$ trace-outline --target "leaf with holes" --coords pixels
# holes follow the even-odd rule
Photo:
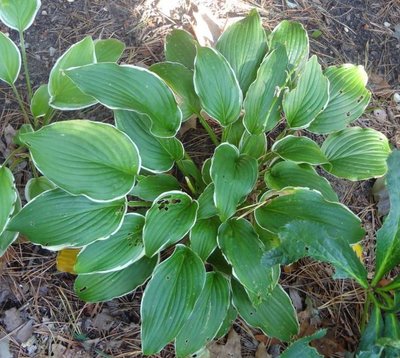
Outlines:
[[[48,88],[50,96],[50,105],[56,109],[65,110],[71,110],[82,109],[93,105],[97,103],[97,100],[91,96],[82,92],[70,78],[65,75],[65,70],[72,67],[81,66],[91,64],[96,62],[95,50],[95,46],[92,38],[88,36],[70,47],[57,61],[50,73]]]
[[[32,24],[41,5],[41,0],[0,0],[0,19],[3,23],[9,27],[22,33],[29,28]]]
[[[125,44],[117,39],[109,38],[110,39],[97,40],[94,42],[95,48],[95,53],[97,62],[117,62],[122,55],[125,49]]]
[[[182,119],[182,114],[177,105],[174,95],[167,85],[155,74],[143,68],[129,65],[118,65],[114,63],[98,63],[70,69],[65,74],[86,94],[95,98],[102,104],[107,107],[114,110],[129,110],[145,114],[149,117],[151,122],[150,129],[151,133],[157,137],[166,138],[174,137],[177,133],[180,127]]]
[[[117,271],[102,273],[97,273],[86,275],[78,275],[74,285],[74,291],[80,299],[86,302],[100,302],[109,301],[115,298],[123,296],[133,291],[138,287],[144,284],[151,275],[159,260],[160,259],[156,256],[152,258],[143,257],[129,266]]]
[[[299,164],[304,163],[315,165],[326,163],[329,162],[327,158],[321,150],[317,143],[316,143],[311,139],[307,137],[300,137],[289,135],[275,142],[271,149],[272,151],[276,153],[282,158]]]
[[[81,274],[102,273],[121,270],[142,258],[144,255],[144,246],[142,238],[142,233],[145,220],[143,216],[135,213],[130,213],[125,215],[121,226],[118,231],[113,234],[105,240],[98,240],[84,247],[77,257],[77,261],[74,268],[77,274]]]
[[[12,86],[17,79],[20,72],[21,66],[21,56],[18,48],[13,41],[6,36],[0,31],[0,79]]]
[[[221,223],[218,217],[212,217],[208,219],[197,220],[190,232],[190,246],[193,251],[198,254],[201,259],[205,261],[214,250],[217,246],[217,239],[218,229]]]
[[[56,185],[43,176],[41,176],[41,177],[29,179],[25,187],[25,197],[28,203],[30,201],[42,193],[46,191],[51,190],[56,188]]]
[[[314,54],[307,63],[304,69],[301,73],[298,80],[297,85],[294,89],[284,95],[283,102],[283,107],[289,127],[292,129],[299,129],[308,127],[318,114],[324,110],[329,100],[329,81],[323,74],[317,58]]]
[[[81,247],[101,238],[106,238],[119,229],[126,211],[126,200],[122,199],[110,202],[94,202],[83,196],[73,196],[59,189],[54,189],[45,192],[38,196],[27,204],[18,214],[13,217],[8,226],[8,230],[17,231],[24,235],[31,241],[52,250],[57,250],[68,247]]]
[[[143,232],[143,238],[146,256],[151,257],[167,246],[174,244],[183,238],[192,228],[196,221],[198,207],[198,203],[187,194],[179,191],[170,191],[162,194],[154,200],[153,204],[147,212]]]
[[[325,134],[330,133],[344,129],[349,124],[361,116],[369,102],[371,96],[370,92],[366,89],[366,85],[368,77],[363,66],[357,66],[350,64],[346,64],[341,66],[333,66],[326,69],[324,74],[328,79],[330,83],[329,92],[329,101],[324,111],[318,115],[308,128],[312,133]]]
[[[175,340],[175,348],[177,357],[186,357],[198,351],[209,343],[216,335],[226,316],[230,303],[230,289],[229,282],[220,272],[207,272],[205,284],[195,305],[192,312]]]
[[[68,120],[70,121],[57,122],[42,128],[36,132],[26,133],[20,136],[29,149],[36,167],[49,179],[59,187],[75,195],[84,195],[94,200],[103,201],[109,201],[124,197],[132,188],[140,168],[141,160],[136,146],[127,135],[108,124],[84,120]]]
[[[143,200],[148,201],[152,201],[156,199],[160,195],[165,192],[180,189],[180,185],[177,179],[171,175],[167,174],[159,174],[157,175],[151,175],[144,177],[139,178],[137,183],[134,187],[129,194],[138,197]]]
[[[258,172],[257,160],[245,154],[240,154],[238,149],[232,145],[227,143],[223,143],[216,148],[213,157],[211,167],[211,176],[215,187],[214,194],[214,202],[219,214],[221,221],[223,222],[230,218],[235,213],[237,205],[250,193],[256,183]]]
[[[355,181],[365,179],[383,176],[387,170],[386,160],[391,150],[387,138],[381,133],[372,129],[368,128],[351,127],[339,132],[329,135],[321,147],[322,151],[328,159],[328,163],[323,165],[323,168],[333,175]]]
[[[256,77],[257,69],[266,53],[267,49],[267,41],[265,31],[262,26],[260,15],[258,14],[257,10],[253,9],[249,13],[245,18],[235,23],[226,29],[218,40],[216,47],[219,52],[226,58],[232,67],[235,73],[242,90],[245,95],[250,85]]]
[[[191,34],[190,34],[184,30],[178,29],[174,29],[166,36],[165,49],[165,57],[167,61],[179,63],[190,69],[194,69],[194,62],[196,55],[196,45],[197,43]]]
[[[218,231],[218,245],[225,257],[227,261],[233,268],[233,274],[255,300],[258,304],[269,295],[270,295],[277,283],[280,271],[279,266],[271,267],[267,267],[261,264],[261,259],[265,249],[263,244],[259,239],[251,224],[247,220],[234,218],[222,224]]]
[[[231,67],[225,58],[218,52],[212,48],[202,47],[198,47],[195,63],[194,80],[195,91],[199,97],[203,109],[213,118],[225,127],[234,122],[239,118],[242,102],[242,93],[239,84]]]
[[[269,54],[262,62],[258,70],[256,80],[251,84],[243,104],[245,112],[243,122],[248,132],[252,134],[259,134],[272,129],[280,121],[280,108],[282,100],[282,96],[281,92],[287,80],[287,68],[288,60],[285,48],[280,46]]]
[[[141,310],[142,325],[141,330],[142,351],[146,355],[154,354],[160,351],[164,346],[177,337],[192,312],[204,286],[206,275],[204,265],[200,258],[188,248],[182,245],[177,245],[173,254],[165,261],[159,264],[145,290],[142,301]]]

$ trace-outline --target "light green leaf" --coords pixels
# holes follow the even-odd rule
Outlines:
[[[211,166],[211,176],[215,187],[214,194],[214,202],[222,222],[226,221],[235,213],[237,205],[250,193],[256,183],[258,172],[257,160],[245,154],[240,154],[236,147],[227,143],[222,143],[215,150]]]
[[[256,77],[257,70],[267,50],[267,44],[265,31],[262,25],[260,16],[256,10],[252,9],[246,17],[230,26],[223,32],[216,45],[217,50],[228,60],[234,71],[243,92],[246,93],[250,85]]]
[[[333,175],[355,181],[383,176],[387,170],[386,160],[391,150],[387,138],[381,133],[375,130],[368,128],[351,127],[330,135],[326,139],[321,148],[323,152],[329,160],[328,164],[323,165],[323,168]]]
[[[18,238],[19,234],[19,232],[13,231],[11,231],[6,228],[0,235],[0,257],[5,254],[5,253],[10,245]],[[18,192],[16,191],[17,195],[17,199],[14,205],[11,215],[15,215],[20,211],[22,206],[20,198]],[[2,171],[1,168],[0,171]],[[0,191],[1,193],[1,188]]]
[[[207,219],[217,215],[218,213],[217,209],[215,206],[213,198],[214,196],[214,191],[215,189],[214,184],[210,183],[201,194],[198,199],[199,206],[199,210],[197,215],[198,219]]]
[[[50,96],[48,90],[48,86],[47,84],[43,84],[36,90],[32,98],[30,107],[32,113],[35,118],[38,118],[43,117],[47,115],[51,109],[51,108],[49,104],[50,100]]]
[[[176,337],[182,329],[189,317],[204,286],[206,275],[204,265],[200,258],[188,248],[182,245],[177,245],[174,253],[157,267],[152,278],[147,286],[142,299],[141,312],[142,323],[141,330],[142,350],[145,355],[155,354]]]
[[[169,171],[173,166],[176,160],[181,160],[184,156],[184,151],[182,143],[176,138],[159,138],[154,136],[150,131],[151,120],[146,116],[135,112],[118,110],[114,112],[115,116],[115,120],[117,128],[127,134],[137,146],[142,162],[142,167],[147,170],[156,173]]]
[[[197,43],[191,34],[190,34],[184,30],[178,29],[174,29],[166,36],[165,49],[165,56],[167,61],[180,63],[189,69],[194,69],[194,62],[196,54],[196,45]]]
[[[257,306],[253,306],[245,290],[236,280],[232,280],[233,303],[242,318],[250,325],[263,331],[267,336],[274,337],[284,341],[290,341],[292,337],[298,333],[299,328],[299,324],[297,320],[296,312],[289,297],[280,285],[277,285],[270,295]]]
[[[282,158],[299,164],[301,163],[305,163],[313,165],[316,165],[329,162],[327,158],[321,150],[317,143],[316,143],[311,139],[307,137],[288,135],[274,143],[271,149],[276,153]]]
[[[386,179],[386,186],[389,194],[390,204],[390,211],[384,222],[382,227],[378,231],[376,237],[376,271],[373,283],[378,283],[383,276],[393,268],[400,264],[400,151],[395,150],[389,157],[388,162],[389,168]]]
[[[222,224],[218,231],[218,246],[222,251],[227,261],[233,267],[233,275],[258,302],[260,302],[271,294],[277,283],[279,278],[279,266],[268,268],[260,263],[265,249],[263,244],[258,237],[252,226],[247,220],[234,218]]]
[[[296,220],[301,220],[321,224],[331,236],[345,239],[347,243],[352,244],[356,243],[361,240],[365,233],[361,226],[361,220],[346,207],[340,203],[330,202],[326,201],[320,193],[316,191],[303,188],[286,188],[279,192],[265,193],[259,203],[266,201],[264,205],[255,211],[255,217],[257,222],[261,227],[274,233],[278,233],[290,222]],[[268,199],[269,194],[273,196],[273,199]]]
[[[102,273],[98,273],[87,275],[79,275],[75,281],[74,290],[78,297],[85,302],[99,302],[108,301],[116,297],[120,297],[133,291],[138,287],[144,284],[151,275],[158,262],[159,258],[156,256],[152,258],[144,257],[121,270],[112,272]]]
[[[329,81],[323,74],[320,65],[316,56],[314,55],[307,63],[298,80],[297,87],[285,94],[283,100],[283,107],[289,127],[293,129],[299,129],[308,127],[318,114],[324,110],[329,100]]]
[[[0,20],[6,25],[11,28],[20,32],[22,32],[29,28],[32,24],[41,5],[41,0],[0,0]]]
[[[25,199],[29,202],[36,197],[42,193],[46,191],[51,190],[56,188],[56,185],[43,176],[36,178],[31,178],[27,183],[25,187]]]
[[[232,326],[233,322],[236,320],[237,316],[237,311],[235,307],[231,304],[229,308],[225,318],[220,328],[215,337],[215,339],[217,339],[221,338],[226,335]]]
[[[345,128],[349,124],[361,116],[369,102],[371,95],[369,91],[365,88],[368,78],[368,76],[363,67],[350,64],[345,64],[341,66],[333,66],[326,69],[324,74],[328,79],[330,83],[329,92],[329,101],[327,106],[323,112],[314,120],[308,128],[309,131],[320,134],[325,134],[334,132]]]
[[[186,321],[176,338],[175,347],[177,357],[186,357],[191,354],[195,353],[208,344],[216,335],[225,318],[230,304],[230,288],[228,280],[219,272],[208,272],[206,275],[206,281],[203,289],[189,317]]]
[[[190,233],[190,246],[193,251],[198,254],[201,259],[205,261],[214,250],[217,246],[217,239],[218,229],[221,223],[217,217],[213,217],[208,219],[198,220],[191,230]]]
[[[290,222],[283,228],[279,234],[281,242],[281,246],[274,250],[276,253],[268,252],[263,259],[263,263],[268,266],[278,263],[270,257],[281,252],[283,257],[280,264],[288,264],[302,257],[309,256],[317,260],[331,264],[335,267],[336,271],[334,278],[352,278],[359,282],[362,287],[368,288],[367,272],[360,260],[345,238],[330,235],[325,228],[325,226],[315,222],[294,220]]]
[[[332,188],[328,180],[318,174],[312,166],[305,164],[299,165],[289,161],[282,161],[272,166],[265,174],[264,178],[267,185],[270,189],[280,190],[286,187],[305,187],[319,191],[323,195],[326,200],[336,202],[334,201],[339,201],[338,196]]]
[[[267,147],[267,139],[265,133],[255,134],[257,135],[250,134],[246,131],[244,131],[242,137],[240,141],[239,146],[240,153],[245,154],[257,159],[264,155]]]
[[[309,346],[309,344],[312,340],[319,339],[323,338],[328,330],[322,329],[309,336],[302,337],[291,344],[280,356],[280,358],[296,358],[300,357],[315,358],[319,358],[319,357],[323,358],[314,347]]]
[[[14,211],[15,205],[17,201],[18,197],[17,191],[13,174],[8,168],[4,166],[0,166],[0,234],[2,234],[6,227]]]
[[[21,66],[21,56],[18,48],[13,41],[6,36],[0,31],[0,79],[11,85],[16,81],[20,72]]]
[[[59,187],[75,195],[84,195],[94,200],[103,201],[108,201],[123,197],[131,191],[140,168],[140,159],[136,145],[132,142],[128,136],[114,127],[108,124],[84,120],[68,120],[70,121],[57,122],[47,126],[35,132],[21,135],[22,140],[29,149],[36,167],[49,179]]]
[[[122,55],[125,49],[125,44],[119,40],[112,38],[108,38],[110,39],[97,40],[94,42],[95,46],[95,55],[98,63],[103,62],[117,62]]]
[[[295,22],[284,20],[276,27],[271,34],[270,48],[274,49],[281,45],[285,46],[291,69],[301,68],[308,59],[309,51],[309,42],[307,33],[302,24]]]
[[[168,62],[153,64],[149,69],[149,70],[155,73],[162,78],[178,97],[178,102],[182,111],[183,116],[183,120],[188,120],[193,114],[199,114],[201,110],[200,101],[194,89],[193,78],[193,72],[180,63]]]
[[[234,122],[239,118],[242,102],[242,93],[240,87],[233,71],[227,60],[218,52],[212,48],[202,47],[197,47],[197,54],[195,62],[194,81],[195,90],[200,99],[202,107],[207,113],[210,116],[220,123],[224,127]]]
[[[143,232],[143,238],[146,256],[151,257],[166,247],[175,243],[182,239],[191,229],[195,223],[198,207],[198,203],[187,194],[179,191],[170,191],[162,194],[154,200],[153,204],[150,209],[146,212],[146,217]]]
[[[100,63],[83,66],[66,71],[67,76],[85,93],[97,99],[100,103],[109,108],[114,110],[118,109],[129,110],[145,114],[150,118],[151,122],[150,130],[152,134],[158,137],[165,138],[174,137],[180,128],[182,118],[182,114],[170,89],[157,75],[143,68],[129,65],[118,65],[114,63]]]
[[[118,230],[126,211],[126,201],[123,199],[111,202],[94,202],[83,196],[73,196],[59,189],[54,189],[43,193],[28,203],[17,215],[13,217],[8,226],[8,230],[17,231],[24,235],[31,241],[52,250],[57,250],[68,247],[81,247],[101,238],[106,238]]]
[[[165,192],[174,190],[178,190],[181,188],[179,183],[176,178],[171,175],[167,174],[159,174],[157,175],[151,175],[144,177],[140,178],[137,183],[131,191],[130,195],[138,197],[143,200],[148,201],[152,201],[156,199],[160,195]]]
[[[135,213],[130,213],[125,215],[121,226],[118,231],[113,234],[105,240],[98,240],[84,247],[78,254],[74,270],[78,274],[82,274],[103,273],[107,272],[118,271],[141,259],[144,255],[144,247],[142,237],[142,232],[145,220],[143,216]]]
[[[91,96],[82,92],[65,74],[65,70],[72,67],[81,66],[91,64],[96,62],[95,49],[94,43],[91,37],[87,37],[71,46],[57,61],[50,73],[48,88],[50,96],[50,105],[56,109],[65,110],[74,110],[89,107],[97,103],[97,100]]]
[[[245,112],[243,121],[247,131],[253,134],[259,134],[272,129],[280,121],[280,107],[282,99],[281,89],[284,87],[287,79],[287,68],[288,60],[285,49],[282,45],[269,54],[263,61],[258,70],[256,80],[251,84],[243,104]]]
[[[210,174],[210,171],[212,158],[207,158],[203,163],[201,170],[202,177],[203,181],[206,185],[209,185],[212,181]]]

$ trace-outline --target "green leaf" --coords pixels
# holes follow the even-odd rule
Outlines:
[[[30,133],[34,132],[33,126],[29,123],[26,123],[21,125],[13,139],[13,142],[19,146],[20,146],[24,147],[25,145],[21,139],[20,136],[26,133]]]
[[[373,283],[378,283],[383,276],[393,268],[400,264],[400,151],[396,150],[389,156],[388,163],[389,168],[386,179],[386,186],[389,194],[390,204],[390,211],[383,224],[376,234],[376,271]]]
[[[178,102],[182,111],[183,116],[183,120],[188,120],[193,114],[199,114],[201,110],[200,101],[195,91],[193,81],[193,71],[178,63],[170,62],[164,62],[152,65],[149,70],[155,73],[162,78],[178,97]]]
[[[230,303],[230,288],[228,280],[220,273],[216,272],[208,272],[206,275],[206,281],[203,289],[189,317],[186,321],[176,338],[175,347],[177,357],[185,357],[196,352],[209,343],[216,335],[226,316]]]
[[[118,271],[141,259],[144,255],[144,247],[142,237],[142,232],[145,220],[143,216],[135,213],[130,213],[125,215],[121,226],[118,231],[113,234],[105,240],[98,240],[84,247],[77,257],[77,260],[73,270],[78,274],[105,273],[105,272]]]
[[[233,275],[232,274],[232,268],[227,262],[220,249],[217,247],[207,259],[207,263],[211,264],[215,270],[215,271],[219,271],[229,276]]]
[[[159,258],[156,256],[152,258],[143,257],[129,266],[118,271],[103,273],[98,273],[87,275],[79,275],[75,281],[74,290],[78,297],[85,302],[97,302],[108,301],[114,298],[123,296],[133,291],[138,287],[144,284],[151,275],[158,262]]]
[[[41,0],[0,0],[0,20],[7,26],[15,30],[22,32],[28,29],[32,24],[41,5]]]
[[[308,128],[309,131],[320,134],[325,134],[330,133],[344,129],[346,126],[361,116],[369,102],[371,95],[369,91],[365,88],[368,78],[368,76],[363,67],[350,64],[345,64],[340,66],[332,66],[326,69],[324,74],[328,79],[330,83],[329,90],[329,101],[327,106],[323,112],[317,116]]]
[[[362,287],[368,288],[367,272],[357,255],[351,247],[345,238],[330,235],[325,228],[325,226],[314,222],[304,221],[295,221],[289,222],[279,234],[281,245],[275,251],[282,250],[284,258],[283,264],[287,264],[297,260],[302,257],[309,256],[317,260],[331,264],[335,267],[336,271],[334,278],[352,278],[359,282]],[[263,263],[269,266],[276,262],[269,259],[270,254],[263,258]]]
[[[308,60],[309,50],[309,42],[307,33],[303,26],[300,23],[284,20],[276,27],[271,34],[270,48],[274,49],[282,45],[285,46],[289,62],[291,69],[295,69],[302,66]]]
[[[323,74],[320,65],[316,56],[314,55],[307,63],[299,78],[296,88],[285,94],[283,100],[283,107],[289,127],[293,129],[299,129],[308,127],[318,114],[324,110],[329,100],[329,81]]]
[[[12,173],[8,168],[4,166],[0,166],[0,235],[2,234],[10,220],[12,214],[13,214],[16,202],[17,202],[18,196],[16,187],[14,177]]]
[[[273,290],[278,282],[280,270],[278,266],[268,268],[260,263],[265,248],[252,226],[247,220],[234,218],[222,224],[218,231],[218,245],[222,251],[227,261],[233,267],[233,274],[251,295],[256,297],[257,302],[260,302],[268,296]]]
[[[197,216],[199,220],[202,219],[207,219],[217,215],[218,213],[217,209],[215,206],[213,198],[214,196],[214,191],[215,189],[214,184],[210,183],[205,189],[198,198],[199,208]]]
[[[129,65],[118,65],[114,63],[98,63],[71,69],[66,72],[67,76],[85,93],[95,98],[103,105],[113,110],[118,109],[129,110],[145,114],[150,118],[151,122],[150,130],[152,134],[158,137],[165,138],[174,137],[177,133],[181,125],[182,115],[172,92],[166,84],[155,74],[143,68]]]
[[[296,312],[289,297],[280,285],[277,285],[270,295],[257,306],[253,306],[245,290],[236,280],[232,280],[233,303],[240,315],[249,325],[262,330],[267,336],[274,337],[284,341],[290,341],[292,337],[298,333],[299,328],[299,324],[297,320]]]
[[[196,55],[196,45],[197,43],[191,34],[190,34],[184,30],[178,29],[174,29],[166,36],[165,49],[165,56],[167,61],[180,63],[189,69],[194,69],[194,62]]]
[[[160,195],[165,192],[180,189],[180,185],[176,178],[171,175],[167,174],[159,174],[157,175],[151,175],[144,177],[140,178],[137,183],[134,187],[129,194],[137,197],[143,200],[148,201],[152,201],[156,199]]]
[[[323,195],[326,200],[335,202],[339,201],[338,196],[332,188],[328,180],[318,174],[312,166],[305,164],[299,165],[289,161],[283,161],[275,164],[265,174],[264,178],[267,185],[270,189],[280,190],[286,187],[305,187],[319,191]]]
[[[47,115],[51,109],[51,108],[49,104],[50,100],[50,96],[48,90],[48,86],[47,84],[43,84],[36,90],[32,98],[30,107],[32,113],[35,118],[38,118],[43,117]]]
[[[174,253],[157,267],[152,278],[147,286],[142,299],[141,312],[142,323],[141,330],[142,350],[145,355],[155,354],[176,337],[182,329],[189,317],[204,286],[206,274],[203,263],[199,257],[188,248],[182,245],[177,245]]]
[[[314,347],[310,347],[309,344],[312,340],[319,339],[323,338],[328,330],[326,329],[322,329],[309,336],[302,337],[291,344],[280,356],[280,358],[296,358],[300,357],[315,358],[324,357],[318,353],[318,351]]]
[[[261,133],[256,135],[250,134],[245,130],[240,141],[239,146],[240,153],[245,154],[257,159],[264,155],[267,147],[267,139],[264,133]]]
[[[361,338],[359,346],[359,353],[363,351],[370,351],[373,347],[378,339],[382,336],[384,328],[384,323],[380,309],[377,305],[373,305],[369,320],[364,332],[362,332]]]
[[[282,158],[299,164],[301,163],[305,163],[313,165],[316,165],[329,162],[327,158],[321,150],[317,143],[315,143],[311,138],[306,137],[289,135],[275,142],[271,149],[273,151],[278,154]]]
[[[27,204],[17,215],[13,217],[7,228],[12,231],[17,231],[24,235],[31,241],[52,250],[57,250],[68,247],[81,247],[101,238],[106,238],[118,230],[126,211],[126,201],[122,199],[111,202],[94,202],[83,196],[73,196],[59,189],[55,189],[45,192],[38,196]]]
[[[6,36],[0,31],[0,79],[12,86],[17,79],[20,72],[21,66],[21,56],[18,48],[13,41]]]
[[[217,50],[226,58],[232,67],[235,73],[242,90],[245,95],[251,83],[255,80],[258,68],[267,50],[267,44],[265,31],[262,25],[260,16],[257,11],[253,8],[246,17],[230,26],[223,32],[216,45]]]
[[[166,247],[175,243],[182,239],[191,229],[195,225],[198,208],[198,203],[187,194],[179,191],[170,191],[160,195],[154,201],[151,207],[146,213],[145,225],[143,231],[143,238],[146,256],[151,257]]]
[[[386,160],[391,151],[387,138],[381,133],[375,130],[369,128],[351,127],[330,135],[328,137],[322,145],[321,149],[328,159],[330,163],[323,165],[323,168],[335,176],[355,181],[379,177],[385,174],[387,170]]]
[[[207,158],[203,163],[201,170],[202,177],[203,181],[206,185],[208,185],[213,182],[212,181],[210,174],[210,171],[212,158]]]
[[[6,229],[0,234],[0,257],[5,254],[5,253],[10,245],[18,238],[19,234],[19,232],[13,231],[8,230],[8,228],[4,228]],[[15,215],[20,211],[22,206],[20,198],[18,192],[16,191],[17,195],[17,199],[14,205],[11,215]],[[2,169],[0,169],[1,173]],[[0,192],[2,191],[0,188]]]
[[[385,313],[384,316],[384,335],[395,340],[400,340],[400,322],[398,317],[396,313]]]
[[[27,201],[28,202],[29,202],[42,193],[46,191],[51,190],[56,188],[56,185],[54,184],[45,177],[41,175],[41,177],[29,179],[25,187],[25,197]]]
[[[243,121],[240,117],[240,119],[226,127],[224,130],[225,141],[237,147],[239,147],[240,141],[243,135],[246,130],[243,123]]]
[[[169,171],[173,166],[176,160],[181,160],[184,156],[184,151],[182,143],[176,138],[160,138],[156,137],[151,133],[150,128],[151,122],[149,118],[145,115],[130,111],[123,111],[119,110],[114,112],[115,116],[115,120],[117,128],[127,134],[137,146],[142,160],[142,168],[143,168],[151,172],[157,173]]]
[[[108,124],[84,120],[68,120],[70,121],[57,122],[47,126],[35,132],[21,135],[22,140],[29,149],[36,167],[50,180],[61,188],[75,195],[84,195],[94,200],[103,201],[108,201],[123,197],[131,191],[140,168],[140,159],[136,145],[132,142],[128,136],[114,127]]]
[[[301,220],[321,224],[331,236],[345,239],[347,243],[352,244],[359,242],[363,237],[365,232],[361,227],[361,220],[346,207],[340,203],[330,202],[326,201],[320,193],[316,191],[303,188],[286,188],[279,192],[265,193],[259,202],[265,202],[265,205],[255,210],[255,218],[257,222],[261,227],[274,233],[278,233],[290,222],[296,220]],[[273,198],[267,199],[270,194]]]
[[[48,88],[50,96],[50,105],[56,109],[65,110],[74,110],[89,107],[97,103],[96,99],[89,95],[84,93],[73,83],[71,79],[66,76],[65,70],[69,68],[91,64],[96,62],[95,49],[94,43],[91,37],[88,36],[70,47],[57,61],[50,73]]]
[[[282,99],[281,90],[285,84],[287,79],[287,68],[288,60],[285,49],[282,45],[265,57],[258,70],[256,80],[251,84],[243,104],[245,112],[243,121],[248,132],[254,134],[259,134],[272,129],[280,121],[280,107]]]
[[[125,44],[117,39],[109,38],[110,39],[97,40],[94,42],[95,46],[95,52],[96,58],[98,63],[103,62],[116,62],[120,59],[125,49]]]
[[[236,320],[237,316],[237,311],[234,306],[231,303],[225,318],[220,328],[215,337],[215,339],[217,339],[221,338],[226,335],[232,326],[233,322]]]
[[[245,154],[240,154],[236,147],[227,143],[222,143],[215,150],[211,166],[211,176],[215,187],[214,194],[214,202],[222,222],[226,221],[235,213],[237,205],[251,192],[256,182],[258,174],[258,169],[257,160]]]
[[[202,47],[198,47],[195,63],[194,80],[195,90],[200,99],[202,107],[207,113],[210,116],[220,123],[224,127],[234,122],[239,118],[242,102],[242,93],[240,87],[233,71],[227,60],[218,52],[212,48]]]
[[[193,251],[198,254],[201,259],[205,261],[214,250],[217,246],[217,239],[218,229],[220,225],[220,221],[217,217],[213,217],[208,219],[198,220],[191,230],[190,233],[190,246]]]

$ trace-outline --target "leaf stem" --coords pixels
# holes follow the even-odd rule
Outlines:
[[[23,147],[19,147],[17,148],[10,153],[5,159],[5,160],[2,164],[2,166],[5,166],[15,155],[24,151],[26,149]]]
[[[31,100],[32,96],[32,89],[30,81],[30,77],[28,68],[26,51],[25,44],[24,36],[23,35],[23,31],[19,32],[20,45],[21,49],[22,59],[25,75],[26,82],[27,86],[29,102]]]
[[[17,100],[24,117],[25,121],[27,124],[31,124],[28,114],[26,111],[23,101],[15,85],[16,84],[11,84],[11,87]]]
[[[367,295],[366,299],[364,303],[363,310],[361,318],[360,330],[362,334],[363,333],[365,329],[367,322],[368,315],[369,311],[369,308],[371,304],[371,296],[372,294],[368,292]]]
[[[153,202],[136,201],[128,201],[128,206],[133,208],[136,207],[151,207],[152,203]]]
[[[218,139],[216,135],[211,127],[205,119],[200,113],[198,116],[198,118],[199,120],[204,129],[206,130],[211,140],[214,144],[216,146],[218,146],[220,144]]]

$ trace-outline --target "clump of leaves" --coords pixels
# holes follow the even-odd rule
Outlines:
[[[16,141],[22,146],[0,166],[0,240],[1,254],[21,234],[34,243],[51,250],[65,250],[61,260],[78,255],[73,269],[76,274],[75,292],[83,300],[90,302],[105,301],[128,293],[146,283],[141,306],[143,354],[155,354],[173,340],[178,358],[200,351],[213,338],[224,336],[238,314],[251,326],[285,342],[292,342],[298,333],[299,325],[291,300],[279,283],[280,266],[307,256],[333,264],[336,278],[353,278],[368,292],[366,313],[371,303],[375,307],[366,330],[378,337],[373,349],[381,349],[382,343],[377,332],[382,309],[389,325],[398,327],[398,278],[388,287],[378,288],[380,279],[400,262],[398,231],[399,213],[398,153],[391,154],[388,187],[391,195],[392,209],[377,237],[377,264],[375,278],[370,282],[365,268],[352,249],[365,236],[360,219],[339,201],[329,182],[316,171],[317,166],[341,179],[360,180],[383,176],[387,172],[388,142],[384,135],[372,129],[349,126],[363,113],[371,96],[366,88],[367,76],[363,67],[349,64],[322,69],[316,56],[309,58],[308,34],[300,23],[283,21],[267,36],[257,12],[253,10],[249,15],[225,30],[214,48],[200,46],[190,34],[176,29],[166,38],[166,61],[147,68],[117,64],[125,46],[115,39],[97,40],[87,37],[69,48],[59,59],[51,71],[48,83],[38,88],[33,96],[29,114],[21,103],[27,124],[21,128]],[[196,117],[215,144],[215,153],[198,168],[177,136],[182,123]],[[0,19],[21,33],[31,24],[40,4],[38,0],[0,1]],[[14,84],[20,71],[20,52],[10,39],[0,33],[0,78],[9,84],[20,98]],[[100,103],[114,111],[115,125],[79,119],[52,122],[58,110],[66,111],[86,108]],[[26,206],[21,207],[11,170],[24,150],[29,161],[37,169],[25,189]],[[290,358],[302,351],[318,355],[307,343],[323,335],[322,331],[293,343],[283,355]],[[396,350],[399,336],[387,333],[384,349]],[[204,114],[222,129],[222,138],[218,137]],[[182,172],[185,182],[178,181],[172,174],[174,165]],[[321,147],[306,133],[324,135]],[[278,127],[280,131],[277,137],[266,135]],[[370,349],[369,344],[361,343],[361,350]]]

